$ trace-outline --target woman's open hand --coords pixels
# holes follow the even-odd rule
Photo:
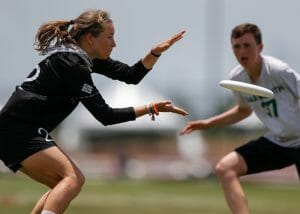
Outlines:
[[[182,31],[174,35],[170,38],[165,41],[164,41],[152,48],[152,50],[151,50],[154,54],[159,55],[163,52],[170,48],[172,45],[178,41],[183,38],[183,33],[184,35],[185,31]]]
[[[155,105],[155,108],[157,108],[157,111],[160,112],[170,112],[182,115],[188,115],[188,112],[181,108],[174,106],[171,101],[159,101],[161,102],[156,102],[151,105]]]

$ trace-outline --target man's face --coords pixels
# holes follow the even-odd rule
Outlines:
[[[238,38],[232,38],[231,42],[232,44],[232,48],[235,56],[238,61],[245,69],[250,70],[255,67],[260,63],[260,54],[262,50],[263,46],[262,44],[257,44],[253,34],[249,33],[247,33],[242,36]]]

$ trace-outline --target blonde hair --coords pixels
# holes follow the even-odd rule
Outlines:
[[[64,20],[50,21],[45,23],[40,26],[38,30],[35,38],[35,42],[36,50],[40,52],[44,52],[50,47],[60,44],[76,44],[81,38],[84,34],[89,33],[96,37],[104,30],[104,23],[113,23],[108,12],[101,10],[88,10],[79,15],[76,19],[72,20]]]

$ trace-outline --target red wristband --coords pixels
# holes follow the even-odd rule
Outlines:
[[[153,112],[157,115],[159,115],[159,112],[157,108],[155,103],[152,103]]]

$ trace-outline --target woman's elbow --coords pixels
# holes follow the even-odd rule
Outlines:
[[[109,122],[109,121],[102,117],[96,117],[94,118],[104,126],[108,126],[113,124]]]
[[[106,122],[101,122],[100,120],[100,122],[103,126],[107,126],[112,125]]]
[[[141,79],[133,79],[125,81],[127,84],[136,85],[140,83],[141,81]]]

